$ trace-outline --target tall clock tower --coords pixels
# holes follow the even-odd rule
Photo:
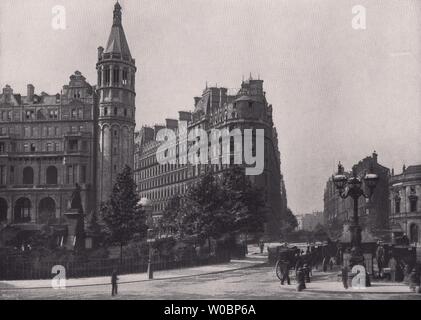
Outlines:
[[[134,154],[135,107],[135,75],[136,71],[135,60],[131,55],[122,24],[121,5],[117,2],[114,7],[112,29],[106,47],[98,47],[98,61],[96,65],[98,76],[97,86],[98,104],[98,139],[97,188],[97,202],[107,201],[114,185],[116,176],[121,172],[125,165],[130,166],[133,170]]]

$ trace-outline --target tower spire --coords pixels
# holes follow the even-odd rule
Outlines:
[[[118,1],[117,1],[114,6],[113,19],[113,26],[121,26],[122,22],[121,6]]]

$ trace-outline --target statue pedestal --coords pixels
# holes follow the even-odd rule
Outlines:
[[[64,214],[66,221],[68,234],[67,232],[67,240],[65,245],[67,249],[71,250],[84,249],[84,213],[79,213],[79,209],[68,209]]]

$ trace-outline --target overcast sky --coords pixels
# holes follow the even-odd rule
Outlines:
[[[122,0],[124,27],[131,51],[137,65],[137,126],[164,122],[165,117],[177,117],[177,110],[192,110],[194,96],[200,95],[206,83],[233,88],[239,88],[243,74],[262,77],[269,102],[273,104],[275,124],[279,134],[282,168],[285,178],[289,205],[295,213],[304,213],[323,209],[323,192],[326,180],[333,172],[339,159],[347,168],[377,150],[381,164],[400,172],[404,162],[408,165],[421,163],[421,106],[420,102],[421,68],[421,1],[413,0],[162,0]],[[34,83],[36,92],[58,93],[75,70],[81,71],[92,85],[96,85],[97,46],[105,46],[112,23],[113,0],[0,0],[0,86],[11,85],[16,93],[26,94],[26,84]],[[354,30],[351,25],[353,5],[364,5],[367,10],[367,30]],[[51,27],[52,9],[56,4],[66,7],[66,30],[55,30]]]

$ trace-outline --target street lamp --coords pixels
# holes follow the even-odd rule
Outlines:
[[[379,179],[377,174],[372,173],[372,166],[370,169],[363,177],[358,177],[355,166],[352,171],[352,176],[348,177],[344,173],[344,169],[341,163],[339,161],[337,174],[332,177],[332,179],[342,199],[349,197],[353,199],[354,208],[353,209],[353,220],[350,227],[351,235],[351,251],[350,266],[359,265],[363,265],[364,261],[361,245],[361,226],[359,225],[358,206],[358,201],[361,196],[367,199],[370,199],[376,186],[378,179]],[[368,190],[368,194],[364,193],[363,184]]]
[[[145,212],[146,216],[146,223],[148,228],[147,231],[147,242],[149,245],[148,252],[147,275],[148,279],[153,279],[153,266],[152,262],[153,258],[153,250],[152,246],[155,241],[156,236],[155,235],[154,223],[153,219],[153,215],[152,211],[153,211],[152,203],[149,199],[145,198],[143,198],[139,201],[138,205],[142,207]]]

